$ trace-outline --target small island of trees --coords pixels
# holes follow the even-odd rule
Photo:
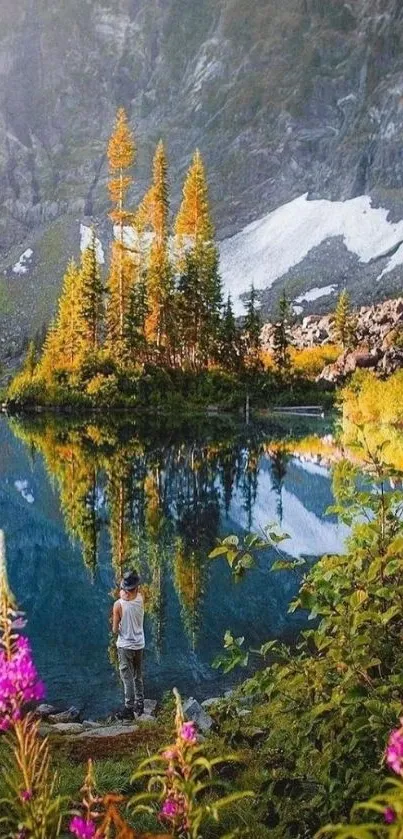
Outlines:
[[[127,206],[128,191],[133,182],[132,171],[136,156],[135,141],[124,110],[120,108],[107,151],[110,177],[108,184],[112,207],[109,217],[114,229],[106,278],[99,257],[100,246],[95,230],[78,266],[73,259],[67,267],[56,316],[50,327],[39,359],[33,345],[29,348],[24,367],[11,384],[7,397],[11,405],[59,405],[82,406],[151,404],[158,405],[174,394],[183,398],[200,393],[201,401],[228,400],[229,404],[245,390],[245,376],[262,371],[260,356],[260,320],[256,295],[252,288],[242,328],[236,324],[230,295],[224,303],[219,272],[219,258],[209,206],[205,169],[200,152],[196,150],[184,183],[182,200],[176,217],[171,225],[167,156],[161,140],[154,154],[151,185],[136,210]]]

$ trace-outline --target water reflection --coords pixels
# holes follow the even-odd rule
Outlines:
[[[29,615],[31,635],[42,671],[49,684],[50,699],[80,703],[97,713],[116,703],[118,688],[108,661],[116,662],[108,633],[108,615],[117,580],[128,567],[138,567],[143,580],[147,614],[148,692],[159,693],[175,684],[184,692],[195,690],[200,697],[222,687],[221,676],[209,667],[226,629],[230,627],[256,644],[269,637],[295,634],[303,617],[287,615],[287,605],[299,582],[293,575],[269,575],[270,553],[260,558],[259,567],[236,587],[224,562],[211,562],[207,556],[219,535],[262,527],[275,519],[291,536],[286,553],[313,557],[341,547],[344,533],[335,520],[324,520],[325,509],[332,500],[328,470],[295,457],[295,441],[304,435],[305,428],[273,426],[242,428],[230,422],[187,429],[141,428],[133,421],[103,422],[49,419],[1,421],[0,524],[7,533],[11,583]]]

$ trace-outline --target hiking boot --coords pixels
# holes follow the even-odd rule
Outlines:
[[[120,720],[133,720],[134,718],[134,713],[133,709],[125,707],[121,710],[117,712],[116,717]]]

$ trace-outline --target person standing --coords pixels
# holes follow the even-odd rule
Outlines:
[[[120,676],[123,684],[124,692],[124,708],[118,716],[122,719],[131,719],[144,713],[143,654],[145,645],[144,628],[144,604],[142,595],[139,589],[140,580],[136,571],[129,571],[124,574],[121,583],[120,597],[113,605],[113,632],[117,637],[117,646]]]

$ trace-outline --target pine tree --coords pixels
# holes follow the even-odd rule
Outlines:
[[[23,371],[32,379],[34,375],[36,369],[37,363],[37,351],[35,341],[31,340],[29,344],[26,356],[24,362]]]
[[[273,341],[273,353],[276,364],[279,370],[284,374],[289,372],[291,363],[290,354],[290,348],[292,340],[290,333],[290,327],[292,319],[291,310],[291,306],[284,289],[279,302],[279,313],[277,321],[274,328]]]
[[[341,343],[342,347],[345,349],[353,345],[355,328],[356,323],[351,313],[350,297],[348,291],[344,289],[339,296],[334,316],[333,330],[336,340]]]
[[[175,232],[178,237],[190,238],[192,244],[211,242],[214,236],[214,232],[209,210],[208,191],[204,165],[200,152],[196,150],[189,170],[186,177],[183,189],[183,200],[175,224]]]
[[[108,158],[111,177],[108,185],[111,199],[116,204],[110,216],[117,228],[117,241],[113,243],[108,288],[109,297],[107,326],[108,330],[108,341],[111,353],[120,359],[124,353],[124,342],[125,320],[130,292],[130,287],[133,280],[134,266],[126,247],[124,237],[124,227],[133,220],[133,214],[127,211],[124,206],[126,194],[132,182],[132,177],[126,172],[133,165],[135,158],[135,145],[124,109],[119,109],[117,116],[114,131],[108,145]]]
[[[248,301],[246,307],[246,314],[243,326],[243,330],[246,354],[245,360],[248,367],[255,368],[259,368],[261,365],[260,355],[261,351],[261,342],[260,335],[262,327],[261,319],[257,303],[257,298],[256,291],[252,283],[250,290]]]
[[[159,350],[168,343],[167,327],[169,302],[172,296],[173,288],[172,270],[168,255],[168,220],[169,210],[168,165],[164,146],[161,140],[157,147],[153,162],[153,173],[152,184],[142,204],[140,211],[143,215],[144,224],[150,228],[153,235],[153,239],[149,254],[147,269],[147,283],[149,312],[146,325],[146,334],[149,342],[156,345]]]
[[[82,256],[80,272],[81,281],[80,284],[80,304],[83,326],[83,347],[84,351],[95,352],[98,347],[100,341],[103,315],[103,287],[100,274],[99,265],[97,260],[95,232],[93,230],[91,241]]]
[[[127,359],[134,364],[142,362],[147,358],[147,350],[146,323],[149,310],[147,300],[147,290],[145,281],[141,278],[132,285],[130,293],[127,315],[125,321],[125,345],[127,349]]]
[[[136,265],[131,254],[116,240],[111,246],[111,258],[107,288],[108,298],[106,314],[107,336],[106,345],[112,357],[120,363],[124,362],[130,352],[127,343],[128,326],[127,321],[131,316],[129,311],[132,291],[137,275]]]
[[[203,162],[199,151],[196,151],[183,188],[183,198],[175,224],[175,232],[179,246],[178,267],[180,274],[179,295],[183,300],[178,302],[182,320],[181,331],[185,341],[185,356],[194,367],[206,364],[214,356],[219,335],[220,315],[222,304],[221,283],[218,270],[218,251],[214,241],[214,231],[209,209],[207,184]]]
[[[220,331],[219,361],[224,368],[231,370],[235,370],[239,369],[242,359],[240,333],[237,327],[232,306],[231,296],[229,293],[224,310]]]
[[[80,272],[75,262],[71,260],[68,266],[64,277],[61,296],[59,302],[58,311],[55,322],[50,329],[44,347],[41,363],[41,369],[46,372],[46,376],[51,376],[56,367],[72,370],[78,366],[82,358],[83,352],[83,337],[85,330],[85,325],[82,314],[81,303],[81,277]]]

